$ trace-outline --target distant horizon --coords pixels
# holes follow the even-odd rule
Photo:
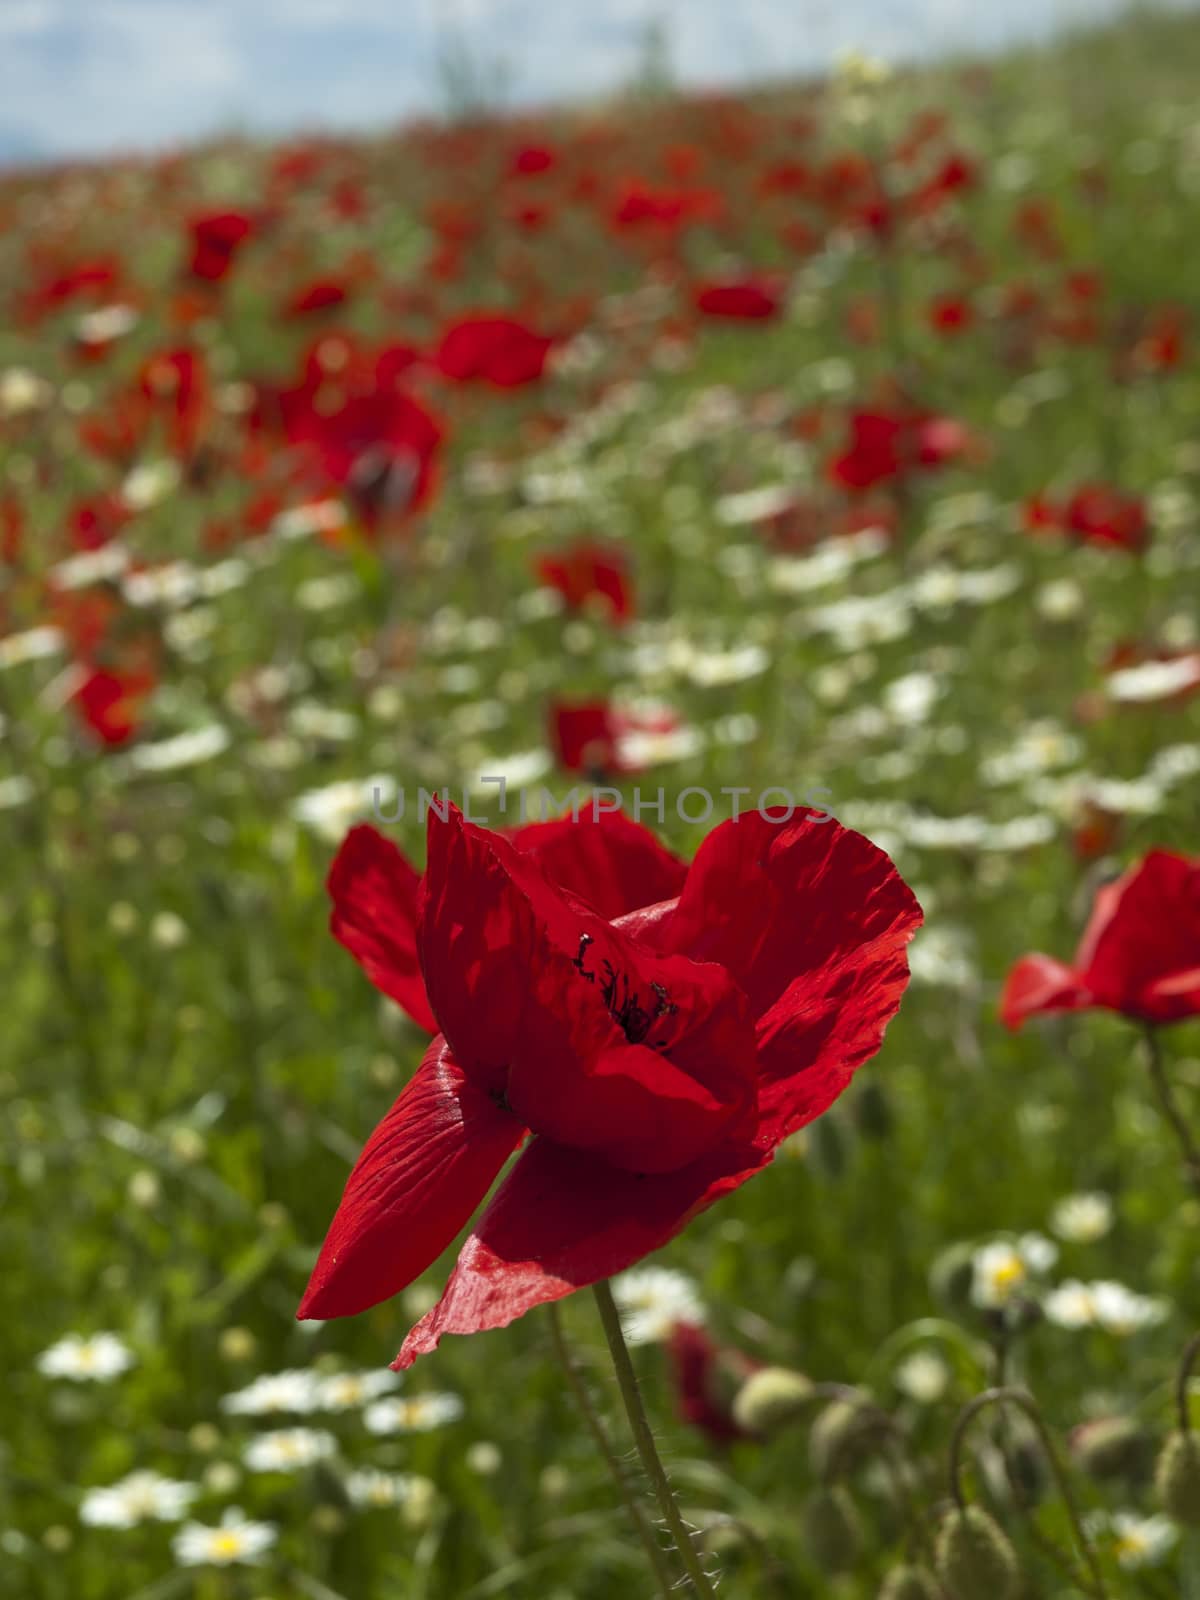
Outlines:
[[[737,0],[567,0],[550,15],[536,0],[258,0],[253,10],[237,0],[0,0],[0,165],[8,167],[114,156],[153,155],[239,133],[251,137],[365,134],[444,112],[452,101],[445,52],[456,51],[501,109],[569,105],[617,92],[636,78],[651,25],[661,24],[671,82],[682,89],[721,88],[820,73],[851,48],[894,61],[916,61],[1036,42],[1070,26],[1104,22],[1128,8],[1124,0],[1012,0],[1000,11],[982,12],[969,0]],[[1186,0],[1167,0],[1167,9],[1191,9]]]

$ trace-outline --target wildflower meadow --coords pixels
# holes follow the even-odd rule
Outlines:
[[[375,135],[250,139],[0,173],[0,1351],[0,1596],[14,1600],[713,1600],[1199,1600],[1200,1500],[1200,19],[1152,8],[1002,55],[900,68],[859,56],[816,80],[702,94],[647,80],[600,102],[535,113],[470,109]]]

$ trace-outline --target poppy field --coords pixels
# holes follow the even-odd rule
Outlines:
[[[0,1352],[0,1595],[21,1600],[611,1600],[612,1595],[859,1600],[1200,1598],[1200,918],[1200,133],[1197,19],[1146,11],[1106,29],[990,60],[899,71],[856,57],[824,81],[729,95],[646,92],[590,109],[428,122],[376,137],[224,142],[176,154],[0,175]]]

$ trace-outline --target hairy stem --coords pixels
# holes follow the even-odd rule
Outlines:
[[[552,1341],[556,1356],[594,1442],[615,1484],[654,1572],[659,1591],[665,1600],[670,1600],[675,1581],[664,1552],[643,1513],[628,1477],[588,1392],[586,1384],[570,1352],[565,1336],[559,1307],[552,1303],[548,1306]]]
[[[1192,1190],[1200,1195],[1200,1152],[1179,1106],[1166,1074],[1157,1032],[1153,1025],[1148,1025],[1145,1031],[1146,1051],[1151,1086],[1162,1115],[1171,1128],[1183,1156],[1185,1179]]]
[[[665,1523],[677,1548],[694,1592],[702,1600],[715,1600],[715,1592],[701,1563],[689,1530],[683,1519],[657,1450],[621,1326],[620,1317],[607,1280],[601,1280],[593,1289],[625,1409],[643,1467],[651,1483]]]

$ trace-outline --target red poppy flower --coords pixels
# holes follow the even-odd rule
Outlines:
[[[323,1318],[357,1313],[401,1290],[435,1260],[475,1210],[513,1150],[529,1142],[467,1240],[441,1302],[412,1330],[396,1360],[404,1368],[448,1334],[501,1327],[540,1304],[623,1270],[676,1235],[692,1217],[768,1164],[778,1143],[827,1109],[876,1049],[907,985],[906,943],[921,921],[920,908],[884,853],[836,823],[750,813],[718,827],[704,843],[677,898],[609,922],[585,899],[555,886],[537,858],[451,812],[444,822],[431,810],[417,946],[428,999],[443,1032],[359,1156],[298,1313]]]
[[[618,753],[619,726],[609,701],[601,700],[574,704],[555,702],[551,705],[549,718],[551,742],[559,765],[568,771],[586,772],[601,777],[623,771],[623,764]]]
[[[133,738],[139,727],[144,702],[155,688],[155,675],[147,670],[115,671],[100,669],[88,673],[73,696],[73,703],[82,721],[108,748],[120,748]]]
[[[372,389],[350,395],[329,412],[319,407],[319,388],[305,388],[278,397],[285,431],[292,443],[305,446],[325,476],[347,493],[368,528],[387,518],[407,518],[419,510],[431,499],[437,482],[437,455],[443,436],[440,424],[414,398],[389,384],[377,383]]]
[[[736,1439],[751,1438],[751,1434],[733,1419],[732,1402],[738,1388],[762,1365],[738,1350],[717,1345],[704,1328],[688,1323],[679,1323],[672,1329],[667,1345],[678,1412],[682,1419],[705,1433],[715,1444],[722,1445]]]
[[[369,978],[419,1025],[434,1034],[438,1031],[421,976],[417,937],[423,880],[398,847],[367,824],[352,829],[340,848],[329,875],[328,886],[334,905],[330,930],[363,967]],[[560,887],[585,898],[602,916],[611,919],[678,894],[686,875],[686,866],[660,844],[651,832],[621,813],[580,809],[578,816],[524,824],[503,832],[517,850],[535,857],[549,878]]]
[[[1000,1015],[1006,1026],[1017,1030],[1031,1015],[1101,1008],[1147,1023],[1167,1023],[1200,1014],[1200,862],[1156,849],[1121,877],[1100,890],[1073,964],[1068,965],[1041,953],[1024,956],[1010,969],[1001,1000]]]
[[[537,380],[542,376],[547,357],[554,343],[553,338],[536,334],[520,322],[508,317],[484,315],[466,318],[445,329],[435,355],[436,364],[445,376],[460,382],[478,380],[503,388],[519,387]]]
[[[1079,487],[1066,501],[1056,502],[1044,495],[1034,497],[1025,507],[1025,526],[1032,532],[1048,529],[1064,533],[1080,542],[1117,548],[1137,553],[1146,547],[1149,539],[1149,524],[1144,504],[1139,498],[1100,484]]]
[[[190,270],[192,276],[209,282],[218,282],[225,278],[232,268],[237,252],[253,231],[254,224],[249,216],[236,212],[209,213],[193,219],[189,225],[192,243]]]
[[[961,423],[947,417],[858,412],[850,417],[850,438],[847,449],[830,463],[830,477],[848,490],[866,490],[880,483],[901,477],[916,467],[929,469],[940,466],[962,454],[969,445],[969,435]]]
[[[698,286],[694,295],[694,303],[699,313],[712,318],[739,320],[767,320],[775,318],[781,310],[782,298],[778,287],[760,278],[748,278],[740,280],[710,283]]]
[[[511,164],[511,171],[514,176],[534,176],[552,169],[556,163],[555,153],[548,147],[531,145],[522,147],[514,152]]]
[[[543,556],[535,562],[535,571],[541,583],[558,591],[571,609],[578,609],[595,597],[605,603],[614,621],[626,621],[633,612],[633,592],[626,557],[618,547],[601,545],[583,539],[572,545],[559,557]]]

